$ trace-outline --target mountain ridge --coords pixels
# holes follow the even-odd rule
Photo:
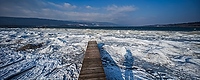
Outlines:
[[[75,21],[59,20],[50,19],[36,18],[30,18],[14,17],[8,17],[0,16],[0,25],[3,26],[33,26],[31,27],[35,26],[39,27],[37,26],[112,26],[117,24],[106,22],[81,22]]]
[[[124,27],[122,26],[120,26],[116,24],[108,22],[100,22],[84,21],[75,21],[59,20],[50,19],[38,18],[32,18],[16,17],[10,17],[0,16],[0,27],[9,27],[7,28],[12,27],[56,27],[54,28],[59,27],[67,27],[65,28],[70,27],[70,28],[77,27],[87,27],[85,28],[90,27]],[[142,26],[123,26],[125,27],[200,27],[200,21],[196,22],[192,22],[180,23],[164,24],[147,25]]]
[[[152,25],[148,25],[146,26],[159,27],[200,27],[200,21],[196,21],[198,22],[188,22],[182,23],[184,22],[180,23],[176,23],[166,24],[160,24]]]

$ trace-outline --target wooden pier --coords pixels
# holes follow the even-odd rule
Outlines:
[[[97,43],[96,41],[89,41],[88,44],[87,48],[83,62],[81,70],[79,77],[79,80],[106,80],[106,76],[104,72],[104,70],[102,64],[100,53],[98,48]]]

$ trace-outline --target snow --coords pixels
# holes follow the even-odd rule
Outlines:
[[[107,79],[125,79],[123,80],[142,79],[154,80],[157,79],[183,79],[196,80],[200,79],[200,54],[200,31],[193,31],[189,32],[183,31],[148,31],[126,30],[115,30],[81,29],[62,29],[34,28],[0,28],[0,79],[68,79],[77,80],[80,72],[84,55],[85,50],[87,46],[87,42],[93,40],[97,40],[98,44],[102,58],[102,64],[103,64]],[[23,51],[16,51],[21,47],[28,44],[38,44],[43,43],[42,47],[34,49],[27,49]]]

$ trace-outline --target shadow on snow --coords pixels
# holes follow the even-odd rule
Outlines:
[[[109,80],[123,80],[122,73],[119,66],[118,66],[106,50],[103,49],[103,45],[104,45],[103,43],[99,43],[98,46],[98,47],[100,51],[102,61],[103,67],[104,65],[104,69],[106,76],[106,78]],[[125,66],[126,67],[124,75],[125,75],[125,80],[133,80],[134,78],[133,72],[132,69],[133,64],[134,60],[134,59],[130,50],[126,50],[126,54],[124,55],[125,59],[124,64],[123,62],[123,66]]]
[[[103,45],[105,45],[103,43],[99,43],[98,46],[98,47],[100,51],[101,58],[104,69],[106,75],[106,79],[109,80],[123,80],[122,75],[120,74],[122,74],[119,67],[112,58],[107,51],[103,49]]]
[[[134,60],[134,59],[130,50],[126,50],[126,54],[124,55],[125,59],[124,64],[123,62],[123,66],[127,67],[125,69],[125,80],[133,80],[134,78],[133,72],[132,69],[133,64]]]

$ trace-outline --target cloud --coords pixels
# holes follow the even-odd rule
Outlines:
[[[76,6],[74,5],[72,5],[68,3],[64,3],[63,7],[66,8],[76,8]]]
[[[78,7],[69,3],[57,4],[52,2],[48,2],[48,4],[61,9],[74,9]]]
[[[64,6],[57,4],[56,4],[52,2],[49,2],[47,3],[55,7],[62,8]]]
[[[129,18],[127,13],[135,11],[137,9],[133,6],[120,6],[114,5],[106,7],[93,7],[88,5],[84,7],[83,8],[80,4],[79,6],[70,4],[71,3],[60,3],[48,2],[44,0],[22,0],[21,2],[16,0],[13,0],[13,2],[9,0],[5,0],[5,2],[0,1],[0,16],[6,16],[21,17],[25,17],[44,18],[50,19],[65,20],[81,20],[90,21],[107,22],[111,22],[115,23],[124,22],[129,22],[125,20],[128,18]]]
[[[86,7],[85,5],[85,9],[93,11],[92,10],[96,11],[94,10],[100,10],[100,8],[95,7],[87,5]]]
[[[88,9],[92,9],[92,7],[88,5],[88,6],[85,7]]]
[[[129,12],[137,10],[136,9],[136,7],[132,6],[121,6],[111,5],[113,6],[108,6],[107,9],[109,11],[118,12],[116,13],[125,12]]]
[[[59,18],[61,20],[67,20],[65,19],[70,20],[77,20],[92,21],[108,21],[108,15],[106,14],[91,12],[84,12],[70,11],[64,11],[56,10],[48,9],[44,9],[40,12],[42,13],[46,13],[44,14],[40,14],[43,16],[51,16],[52,19],[56,19]]]

